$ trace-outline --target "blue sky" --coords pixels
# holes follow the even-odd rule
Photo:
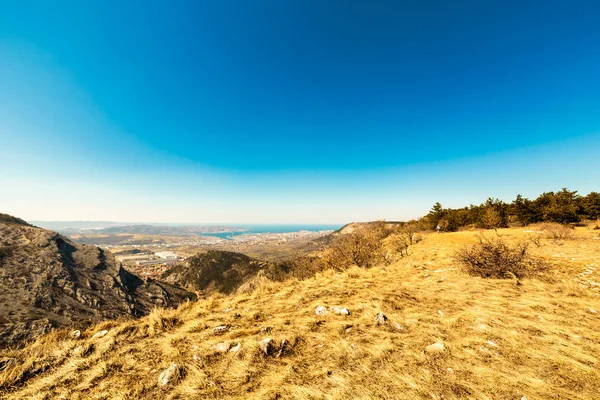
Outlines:
[[[593,1],[252,1],[138,1],[0,1],[0,210],[31,220],[96,220],[222,223],[341,223],[358,220],[413,218],[425,214],[435,201],[451,207],[482,202],[489,196],[510,200],[518,193],[531,197],[565,186],[586,193],[600,188],[600,3]]]

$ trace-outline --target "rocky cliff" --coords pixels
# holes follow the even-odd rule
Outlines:
[[[146,315],[153,307],[169,307],[177,305],[186,298],[194,298],[193,294],[164,283],[142,279],[122,268],[111,253],[94,246],[76,244],[57,233],[32,226],[19,219],[0,213],[0,347],[17,346],[54,328],[67,326],[80,327],[105,319],[112,319],[127,315],[136,316]]]

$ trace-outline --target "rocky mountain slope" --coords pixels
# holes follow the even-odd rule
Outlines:
[[[201,253],[189,258],[183,263],[175,266],[163,274],[161,280],[171,283],[176,284],[189,290],[198,291],[217,291],[223,293],[232,293],[243,284],[257,275],[261,269],[268,265],[268,262],[259,261],[240,253],[225,251],[211,250],[205,253]]]
[[[20,345],[24,342],[38,337],[55,327],[82,327],[98,321],[130,315],[137,316],[148,314],[152,308],[175,306],[187,298],[194,298],[193,294],[169,285],[149,280],[145,281],[123,269],[115,260],[111,253],[94,246],[78,245],[57,233],[32,226],[22,220],[0,213],[0,347]]]
[[[600,391],[600,281],[598,265],[600,251],[598,231],[578,227],[575,239],[558,242],[540,237],[530,251],[552,266],[552,279],[486,279],[468,274],[452,259],[457,247],[478,243],[478,232],[430,233],[412,247],[410,255],[391,264],[367,268],[352,267],[346,271],[324,271],[309,279],[280,282],[263,281],[254,291],[232,296],[217,295],[170,310],[160,309],[138,320],[104,322],[88,329],[78,338],[71,338],[68,331],[55,331],[23,349],[6,351],[0,357],[0,398],[13,399],[201,399],[491,399],[532,400],[553,399],[584,400],[597,398]],[[531,239],[531,229],[499,229],[497,234],[510,243]]]

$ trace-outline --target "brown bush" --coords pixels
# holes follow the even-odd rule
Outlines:
[[[574,228],[570,226],[557,223],[543,223],[538,226],[538,229],[544,231],[546,238],[554,240],[572,240],[576,238],[575,232]]]
[[[537,276],[542,274],[547,270],[547,266],[540,261],[530,256],[528,252],[528,243],[521,243],[514,245],[510,245],[498,238],[492,239],[481,237],[479,243],[470,247],[466,247],[456,252],[455,258],[470,274],[487,278],[515,278],[519,279],[527,277]]]

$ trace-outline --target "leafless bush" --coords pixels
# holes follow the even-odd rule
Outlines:
[[[576,238],[575,232],[574,228],[568,225],[564,225],[556,223],[544,223],[539,225],[539,229],[545,232],[546,238],[558,241],[565,240],[572,240]]]
[[[470,247],[466,247],[458,251],[455,256],[456,260],[463,265],[470,274],[487,278],[515,278],[519,279],[527,277],[537,276],[542,274],[547,270],[547,266],[540,261],[530,256],[528,252],[529,243],[521,243],[514,245],[510,245],[498,238],[490,239],[482,236],[479,243]]]

